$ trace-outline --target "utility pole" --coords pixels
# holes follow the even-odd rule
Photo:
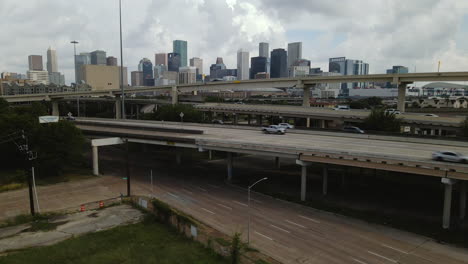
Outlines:
[[[122,102],[121,105],[121,117],[122,119],[126,119],[125,108],[125,95],[123,81],[123,62],[122,33],[122,19],[121,4],[121,0],[119,0],[119,11],[120,31],[120,57],[121,61],[120,72],[120,86]]]
[[[74,58],[75,76],[75,92],[78,92],[78,75],[76,67],[76,44],[80,43],[79,42],[75,40],[69,42],[74,45]],[[80,115],[79,101],[79,97],[77,97],[77,102],[76,100],[77,106],[77,117],[81,116]]]

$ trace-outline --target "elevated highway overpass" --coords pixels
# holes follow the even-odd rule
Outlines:
[[[242,129],[211,125],[173,123],[145,121],[120,121],[108,119],[78,119],[75,124],[87,135],[101,137],[115,137],[121,139],[116,141],[121,144],[126,138],[129,142],[198,149],[200,151],[223,151],[228,153],[227,164],[227,177],[229,181],[233,176],[233,158],[231,153],[243,153],[296,159],[298,165],[302,166],[301,187],[301,199],[306,200],[307,176],[307,166],[323,166],[323,192],[327,193],[328,170],[326,165],[331,164],[345,166],[367,168],[413,174],[440,178],[445,187],[443,223],[444,228],[449,228],[453,184],[459,184],[464,187],[468,178],[468,164],[459,164],[431,161],[431,152],[438,150],[451,150],[461,152],[466,152],[468,143],[455,141],[412,139],[400,139],[392,137],[347,134],[341,133],[311,133],[291,132],[283,136],[262,134],[260,130],[251,128]],[[460,196],[460,215],[464,217],[466,210],[466,187]],[[98,174],[98,146],[93,146],[95,173]]]
[[[146,92],[163,91],[170,92],[172,96],[172,103],[175,104],[178,100],[178,94],[183,92],[206,91],[213,91],[243,89],[278,88],[294,87],[304,90],[303,105],[310,106],[309,99],[311,87],[323,83],[342,83],[375,82],[388,82],[398,85],[398,109],[404,113],[405,107],[405,103],[406,89],[407,85],[415,82],[448,81],[468,81],[468,72],[445,72],[441,73],[421,73],[399,74],[350,75],[340,76],[323,76],[292,78],[263,79],[236,81],[203,83],[150,87],[125,87],[124,95]],[[35,94],[21,95],[1,96],[9,102],[52,101],[64,98],[83,96],[103,96],[122,97],[122,91],[116,89],[112,90],[103,90],[50,94]]]

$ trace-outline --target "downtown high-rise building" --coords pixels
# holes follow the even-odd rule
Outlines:
[[[114,56],[111,56],[107,57],[106,61],[106,65],[109,66],[118,66],[118,62],[117,58],[113,57]]]
[[[239,49],[237,53],[237,79],[240,80],[248,80],[249,78],[249,52],[242,49]]]
[[[191,67],[181,67],[179,68],[178,79],[177,83],[180,84],[189,84],[196,83],[196,75],[197,70],[196,67],[195,67],[189,66]]]
[[[262,43],[259,43],[259,57],[264,57],[269,58],[270,55],[269,50],[269,44],[264,42],[260,42]]]
[[[40,55],[29,55],[28,58],[29,70],[32,71],[43,71],[43,65],[42,56]]]
[[[250,79],[255,79],[255,76],[259,73],[267,73],[269,72],[268,65],[268,58],[266,57],[262,57],[258,56],[260,57],[252,57],[251,60]]]
[[[292,66],[296,61],[302,58],[302,42],[297,42],[293,43],[289,43],[288,46],[288,68]]]
[[[274,49],[271,53],[271,62],[270,77],[273,78],[284,78],[288,77],[287,55],[287,51],[284,49]]]
[[[174,40],[173,43],[173,53],[177,53],[180,54],[180,66],[178,67],[185,67],[188,65],[187,46],[187,41],[181,40]]]
[[[142,71],[132,71],[131,74],[131,86],[143,86],[144,84],[144,79],[143,77],[144,75]]]
[[[201,58],[195,57],[190,59],[190,66],[196,68],[196,74],[198,75],[202,75],[203,73],[203,60]]]
[[[91,63],[91,54],[89,53],[80,53],[80,54],[75,56],[75,64],[76,78],[75,83],[79,84],[80,83],[84,82],[84,78],[83,67],[85,65],[90,65]]]
[[[369,64],[365,63],[361,60],[351,60],[344,57],[339,57],[335,58],[329,58],[329,72],[339,73],[341,75],[365,75],[369,74]],[[363,88],[367,86],[367,83],[341,83],[341,93],[344,97],[349,96],[349,90],[355,88]]]
[[[50,73],[54,72],[58,72],[57,60],[56,51],[50,47],[49,48],[47,51],[47,71]]]
[[[155,56],[155,65],[163,65],[168,66],[168,54],[166,53],[156,53]]]
[[[91,64],[94,65],[107,65],[107,61],[106,52],[101,50],[97,50],[90,53],[91,55]]]
[[[143,72],[143,82],[145,86],[150,86],[151,80],[152,78],[154,81],[153,76],[153,66],[151,61],[147,58],[142,58],[144,59],[140,60],[138,67],[139,72]]]
[[[168,53],[168,71],[177,72],[178,72],[180,67],[181,67],[181,58],[180,54],[176,53]]]

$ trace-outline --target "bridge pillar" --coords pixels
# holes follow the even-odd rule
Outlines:
[[[301,106],[306,107],[310,107],[310,88],[312,87],[308,86],[304,86],[303,91],[303,105]]]
[[[442,178],[441,181],[445,186],[444,202],[443,215],[443,222],[442,226],[445,230],[450,228],[451,206],[452,202],[452,197],[453,185],[456,181],[452,179],[446,178]]]
[[[59,106],[58,101],[52,101],[52,115],[55,116],[60,116],[59,110]]]
[[[99,168],[98,159],[99,161],[98,152],[98,146],[92,146],[92,150],[93,168],[93,173],[95,176],[99,176]]]
[[[209,160],[212,160],[212,150],[209,150],[208,152],[209,156]]]
[[[296,160],[296,164],[300,165],[301,167],[301,201],[305,201],[306,200],[307,186],[307,167],[310,166],[310,163],[301,161],[302,160]]]
[[[121,102],[120,98],[116,98],[115,105],[115,118],[118,119],[122,119],[122,105],[121,107],[122,101]]]
[[[233,156],[231,152],[228,152],[227,155],[227,178],[228,182],[230,182],[232,181],[233,171]]]
[[[257,115],[257,125],[262,126],[263,120],[263,116],[261,115]]]
[[[405,112],[405,105],[406,91],[407,83],[399,83],[398,86],[398,99],[397,108],[401,113]]]
[[[279,157],[275,157],[275,167],[278,169],[280,169],[281,166],[280,162],[280,158]]]
[[[460,220],[464,220],[466,216],[466,206],[467,194],[467,190],[466,181],[461,181],[460,184],[460,196],[459,194],[460,199],[459,203],[460,207],[460,211],[459,216]]]
[[[172,101],[172,105],[174,105],[178,103],[178,95],[177,86],[173,86],[171,92]]]
[[[251,116],[250,113],[247,117],[247,120],[249,126],[251,123]]]
[[[233,116],[233,124],[236,125],[238,124],[238,114],[234,113]]]
[[[323,186],[322,191],[323,195],[327,195],[328,187],[328,168],[329,167],[325,166],[323,168]]]
[[[306,127],[309,128],[310,128],[311,123],[311,119],[310,118],[306,118]]]

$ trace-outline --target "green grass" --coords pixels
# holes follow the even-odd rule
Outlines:
[[[52,246],[37,248],[32,248],[6,256],[0,258],[0,263],[5,264],[27,263],[44,264],[51,264],[55,263],[66,264],[88,264],[97,263],[101,264],[128,263],[136,263],[181,264],[185,263],[189,264],[219,264],[228,263],[228,260],[214,253],[210,250],[205,248],[199,243],[186,238],[182,235],[162,224],[160,224],[151,219],[148,219],[141,223],[130,225],[117,227],[113,229],[85,235],[77,238],[73,238]]]

